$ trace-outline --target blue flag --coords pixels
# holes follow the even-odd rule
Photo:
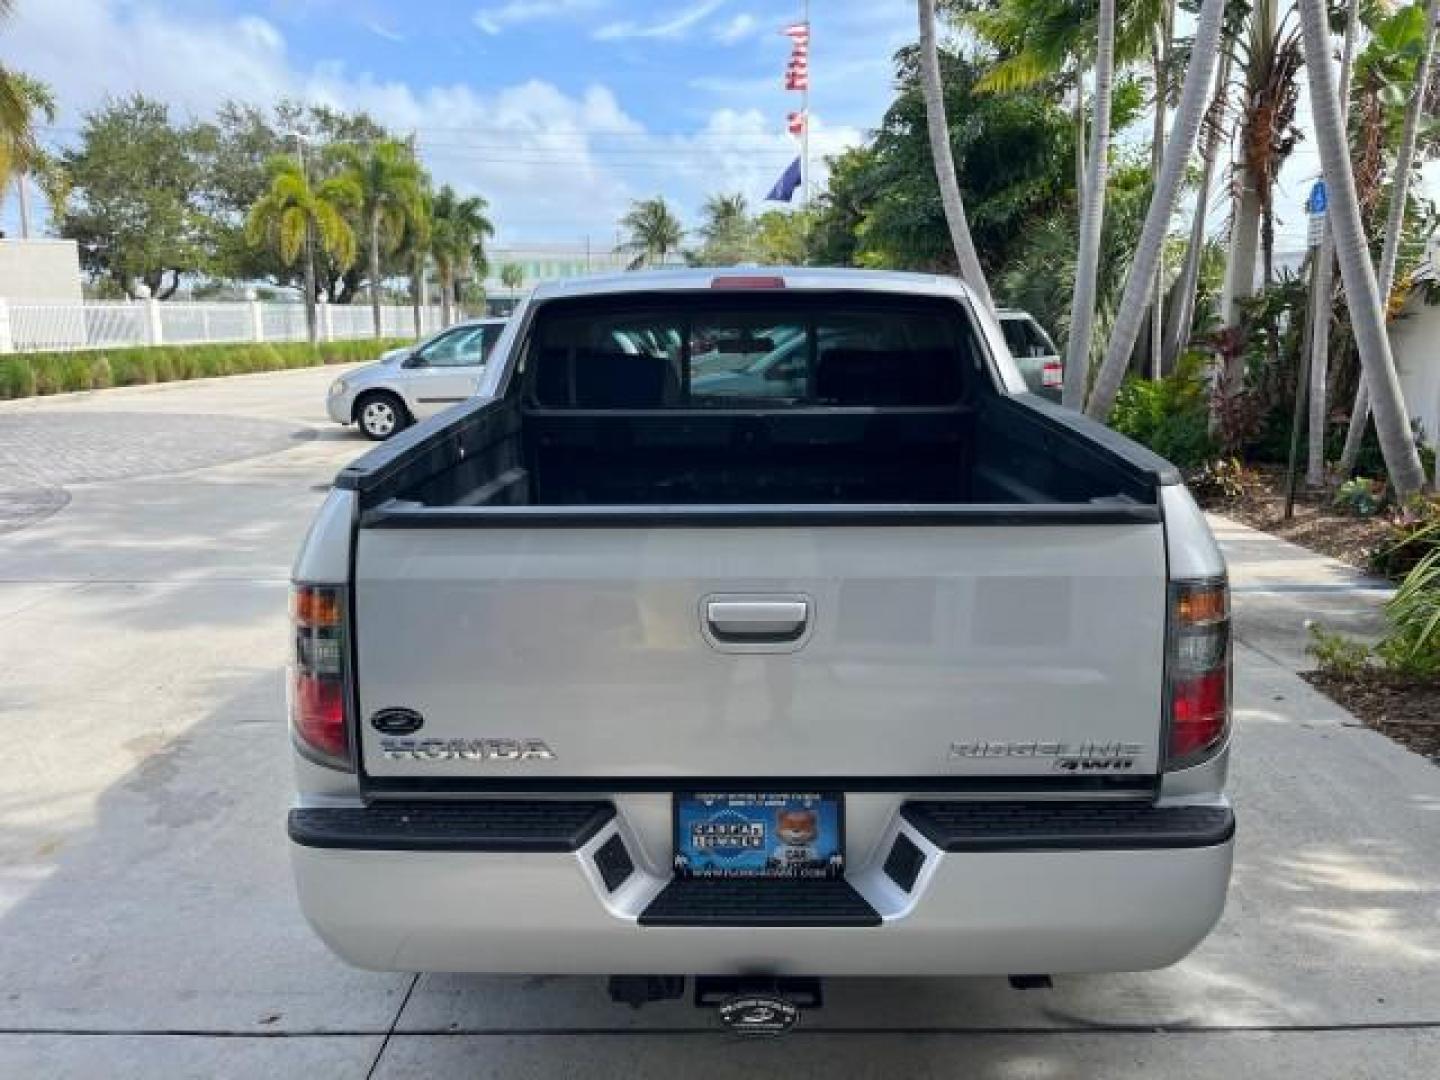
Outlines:
[[[774,201],[789,202],[795,190],[801,185],[802,180],[800,159],[798,155],[776,182],[766,197],[766,201]]]

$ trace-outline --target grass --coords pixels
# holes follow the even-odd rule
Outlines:
[[[129,347],[74,352],[40,352],[0,356],[0,400],[121,386],[136,385],[372,360],[404,340],[363,340],[322,343],[312,347],[309,343],[243,343],[216,345]]]

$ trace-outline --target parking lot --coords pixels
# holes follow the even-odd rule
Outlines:
[[[1004,980],[832,980],[827,1005],[781,1042],[736,1044],[719,1034],[713,1016],[677,1002],[633,1012],[608,1003],[602,979],[416,977],[353,971],[331,957],[304,925],[291,894],[283,822],[290,784],[284,717],[285,601],[289,564],[334,471],[368,444],[326,422],[322,400],[334,368],[103,392],[0,405],[0,697],[7,751],[0,769],[0,1075],[11,1076],[652,1076],[739,1074],[1012,1077],[1231,1075],[1388,1078],[1433,1076],[1440,1056],[1440,769],[1353,721],[1299,678],[1306,617],[1363,631],[1383,594],[1341,566],[1224,521],[1216,523],[1230,556],[1239,634],[1236,749],[1231,788],[1240,820],[1236,870],[1228,910],[1216,933],[1187,961],[1161,973],[1057,978],[1054,990],[1011,991]]]

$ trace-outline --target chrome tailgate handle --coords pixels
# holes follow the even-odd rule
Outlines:
[[[804,597],[752,598],[707,598],[703,604],[704,628],[711,639],[719,644],[760,645],[793,643],[805,636],[810,617],[810,601]]]

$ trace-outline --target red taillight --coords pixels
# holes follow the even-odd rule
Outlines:
[[[1059,388],[1063,386],[1063,364],[1058,360],[1049,360],[1044,363],[1042,370],[1042,385],[1047,388]]]
[[[1180,583],[1173,587],[1170,612],[1168,670],[1169,732],[1166,759],[1166,770],[1186,768],[1203,762],[1221,748],[1229,731],[1231,717],[1230,688],[1231,653],[1228,584],[1223,580]]]
[[[347,625],[344,588],[334,586],[296,585],[293,591],[291,608],[293,644],[290,706],[292,735],[301,754],[316,763],[348,771],[354,768],[348,721],[348,692]]]

